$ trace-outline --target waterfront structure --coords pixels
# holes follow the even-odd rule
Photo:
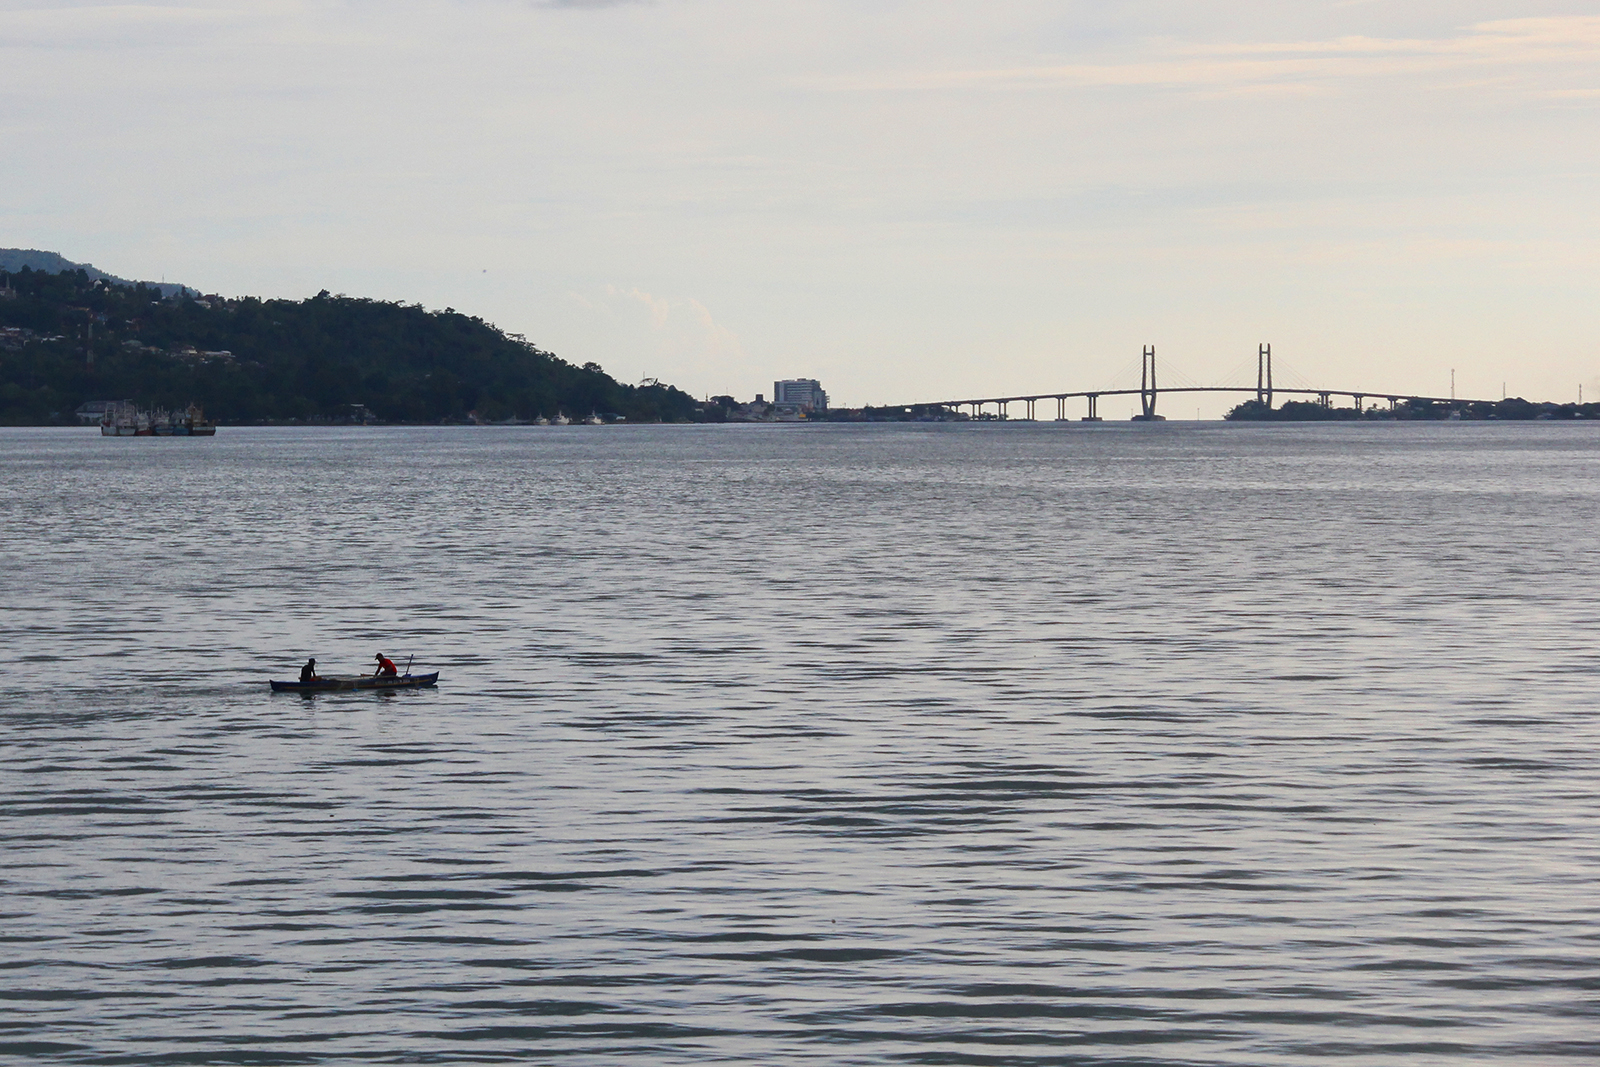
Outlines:
[[[99,425],[109,415],[114,416],[124,410],[133,410],[134,404],[132,400],[114,401],[102,401],[88,401],[78,407],[74,413],[81,425]]]
[[[102,436],[122,437],[131,436],[215,436],[216,424],[205,419],[202,409],[192,403],[184,412],[170,412],[165,409],[150,411],[139,410],[131,401],[116,402],[104,411],[100,424]]]
[[[790,406],[798,413],[821,412],[828,409],[828,398],[820,383],[813,379],[776,380],[774,387],[774,404],[781,409]]]

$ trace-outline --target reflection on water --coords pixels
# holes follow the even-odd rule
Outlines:
[[[1596,557],[1600,432],[1585,426],[979,426],[224,430],[214,440],[104,439],[80,432],[0,431],[3,599],[0,1056],[89,1064],[396,1062],[1106,1064],[1587,1062],[1595,1057],[1596,946]],[[271,696],[265,684],[315,655],[330,674],[362,671],[377,651],[442,673],[439,691]]]

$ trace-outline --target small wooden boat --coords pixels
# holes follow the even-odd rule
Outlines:
[[[391,676],[325,676],[308,683],[273,680],[269,683],[273,692],[299,692],[303,693],[335,691],[370,690],[387,690],[432,687],[437,685],[438,671],[426,674],[407,674]]]

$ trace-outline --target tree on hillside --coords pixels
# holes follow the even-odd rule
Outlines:
[[[0,302],[0,418],[13,424],[70,421],[72,410],[88,399],[131,399],[144,406],[182,407],[196,401],[222,421],[348,419],[359,404],[382,420],[420,422],[548,416],[561,410],[574,414],[613,412],[634,421],[676,421],[700,418],[697,402],[680,390],[665,386],[632,387],[616,382],[595,363],[575,366],[472,315],[327,293],[303,301],[180,297],[166,300],[153,289],[91,281],[83,270],[54,274],[25,270],[0,276],[0,291],[9,284],[16,295]]]

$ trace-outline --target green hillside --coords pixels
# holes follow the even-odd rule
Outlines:
[[[86,401],[131,399],[145,407],[183,408],[193,401],[222,423],[350,421],[364,407],[378,421],[403,422],[527,419],[540,415],[610,413],[635,421],[679,421],[703,418],[693,397],[671,386],[623,386],[592,363],[577,367],[472,315],[322,293],[304,301],[169,297],[143,284],[120,284],[77,270],[57,272],[0,270],[0,424],[45,425],[75,422],[73,411]]]
[[[128,286],[141,284],[100,271],[91,264],[71,262],[56,252],[34,249],[0,248],[0,273],[21,271],[25,268],[50,273],[58,273],[83,270],[91,280],[100,280]],[[149,288],[158,290],[165,296],[180,295],[186,291],[193,292],[183,285],[176,283],[159,283],[146,281],[142,283]]]

